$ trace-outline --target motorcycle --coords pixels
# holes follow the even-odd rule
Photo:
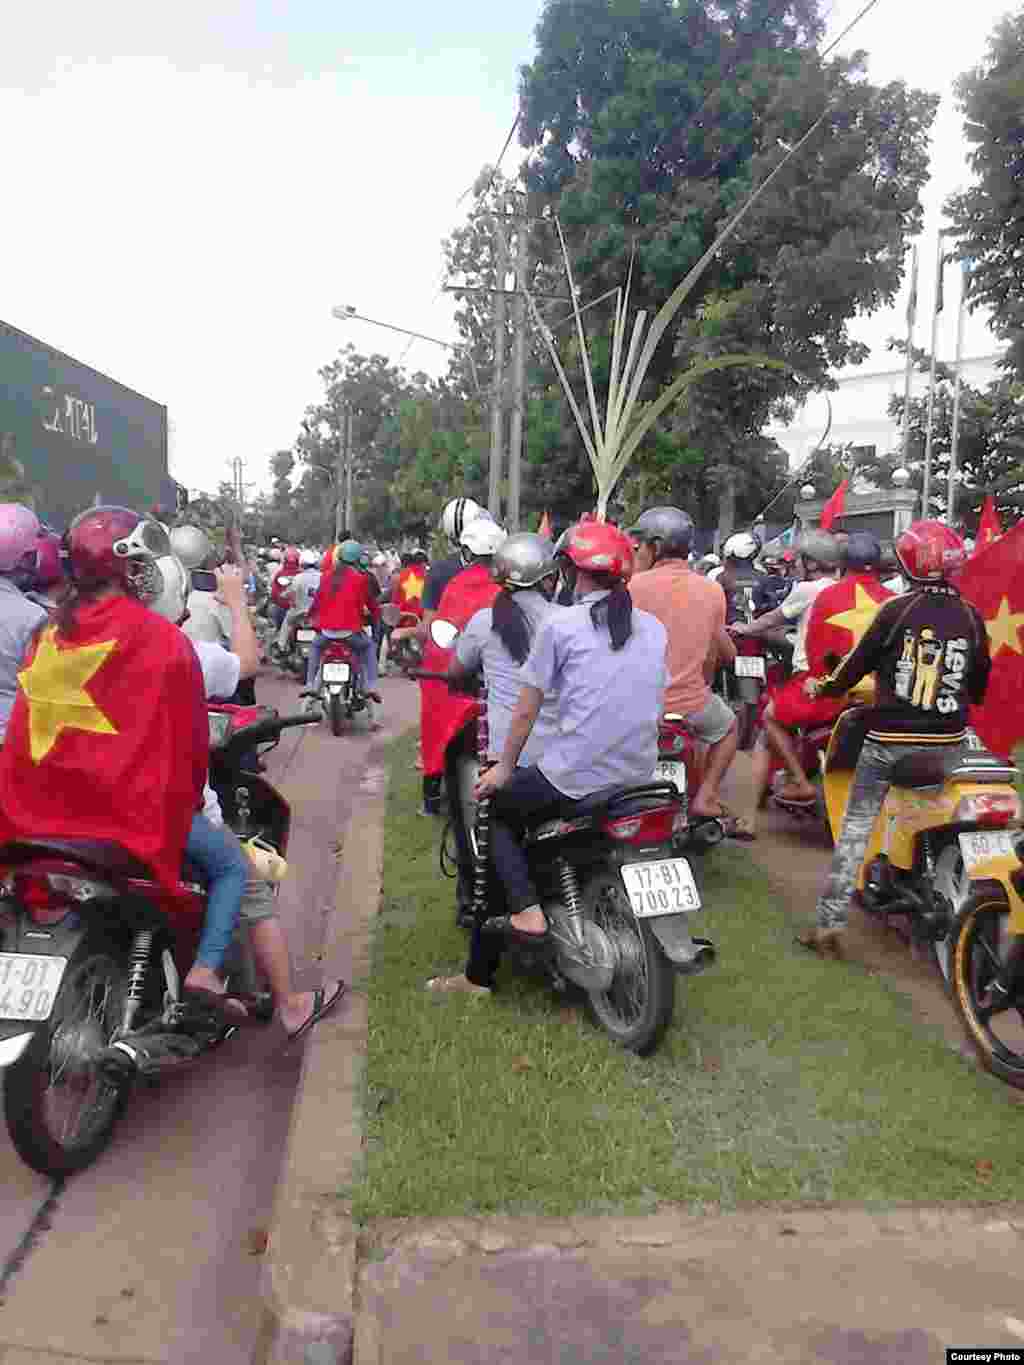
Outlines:
[[[372,721],[371,701],[366,693],[360,661],[345,640],[328,638],[324,643],[315,698],[311,699],[313,708],[319,707],[328,720],[333,735],[338,738],[344,734],[346,721],[351,722],[357,714],[365,711]],[[316,632],[309,632],[315,637]]]
[[[703,757],[700,744],[682,716],[667,712],[662,718],[659,726],[658,747],[658,760],[655,767],[654,780],[672,783],[685,804],[689,793],[699,788],[703,773]]]
[[[882,918],[907,916],[912,941],[930,950],[952,994],[954,1006],[984,1067],[1012,1085],[1024,1089],[1024,878],[1018,769],[987,751],[976,735],[968,730],[968,749],[949,756],[940,752],[909,755],[897,762],[858,877],[858,902],[868,914]],[[864,726],[856,709],[840,716],[826,754],[824,787],[831,829],[838,835],[848,799]]]
[[[156,1081],[165,1073],[190,1065],[231,1036],[238,1027],[217,1011],[182,997],[181,982],[195,954],[207,905],[200,872],[186,862],[179,884],[172,892],[154,882],[149,868],[115,842],[40,836],[0,846],[0,1069],[4,1070],[4,1117],[13,1145],[26,1164],[45,1175],[61,1179],[89,1166],[107,1146],[135,1081]],[[255,747],[276,744],[285,728],[311,723],[310,716],[281,717],[265,707],[210,706],[210,782],[218,794],[225,820],[244,841],[251,841],[281,877],[291,816],[287,802],[264,777],[241,770],[243,757]],[[266,1024],[273,1018],[273,1000],[257,974],[245,930],[239,924],[224,967],[229,992],[244,997],[250,1022]]]
[[[581,988],[595,1022],[619,1045],[642,1056],[653,1052],[667,1029],[674,1011],[675,975],[696,975],[713,965],[716,950],[709,939],[691,935],[690,925],[703,903],[689,855],[699,857],[724,838],[724,828],[715,820],[689,826],[684,801],[673,779],[605,789],[574,805],[562,816],[546,816],[527,832],[524,839],[531,873],[552,931],[544,946],[509,945],[524,967],[541,970],[556,991]],[[449,738],[445,756],[445,786],[463,907],[467,894],[475,918],[497,910],[504,898],[490,859],[490,802],[477,802],[473,791],[482,765],[487,763],[486,706],[478,697],[466,709],[461,728]],[[452,624],[436,618],[430,629],[439,648],[450,649],[458,633]],[[444,679],[447,675],[421,672],[419,676]],[[442,863],[447,845],[447,831],[442,847]]]
[[[392,634],[388,639],[387,659],[389,663],[394,663],[409,677],[411,670],[419,668],[422,662],[422,644],[417,638],[409,637],[395,640]],[[400,607],[390,604],[386,604],[381,607],[382,620],[385,626],[395,629],[409,629],[418,625],[420,618],[415,612],[403,611]]]

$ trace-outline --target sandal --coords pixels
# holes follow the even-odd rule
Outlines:
[[[340,979],[336,988],[330,996],[326,996],[324,988],[317,988],[313,993],[313,1009],[308,1019],[295,1031],[287,1034],[288,1041],[292,1042],[298,1039],[308,1032],[312,1027],[329,1013],[341,1000],[347,989],[346,983]]]

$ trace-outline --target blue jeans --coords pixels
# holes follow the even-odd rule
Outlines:
[[[315,688],[322,653],[329,640],[343,639],[355,655],[361,671],[365,688],[372,691],[376,689],[378,678],[377,651],[373,640],[360,630],[359,632],[318,632],[316,639],[311,643],[307,669],[306,687],[311,690]]]
[[[208,878],[207,910],[195,963],[216,970],[222,965],[238,918],[243,895],[250,873],[250,864],[237,839],[229,829],[215,825],[200,813],[193,820],[185,851],[186,857],[200,868]]]

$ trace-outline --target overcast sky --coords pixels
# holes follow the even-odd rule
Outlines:
[[[360,323],[331,320],[333,303],[443,338],[453,336],[450,308],[440,292],[440,241],[463,216],[456,203],[484,163],[495,159],[516,113],[517,66],[530,58],[539,1],[395,0],[377,7],[360,0],[183,0],[161,7],[130,0],[40,0],[20,7],[0,49],[0,113],[9,188],[4,219],[0,317],[169,405],[173,428],[172,473],[191,488],[214,489],[235,454],[247,458],[249,480],[266,483],[268,454],[292,444],[304,406],[318,397],[317,369],[347,340],[435,372],[444,366],[443,351]],[[936,125],[921,272],[918,343],[927,345],[939,203],[966,179],[965,148],[950,91],[953,77],[979,59],[995,20],[1009,6],[985,0],[957,8],[955,24],[939,24],[934,0],[883,0],[845,43],[869,50],[873,80],[904,78],[945,97]],[[857,334],[880,348],[868,366],[888,368],[884,339],[902,327],[903,300],[892,313],[857,322]],[[861,8],[864,0],[836,0],[829,23],[834,34]],[[978,355],[992,348],[982,323],[970,322],[967,351]],[[940,355],[952,354],[956,309],[948,305]],[[513,145],[504,166],[513,171],[522,153]],[[945,297],[956,298],[952,269]]]

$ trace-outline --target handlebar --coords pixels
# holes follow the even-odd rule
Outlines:
[[[289,728],[320,723],[320,713],[303,713],[298,715],[283,717],[275,716],[242,728],[235,732],[220,751],[222,753],[236,748],[247,749],[259,744],[279,738],[282,731]]]

